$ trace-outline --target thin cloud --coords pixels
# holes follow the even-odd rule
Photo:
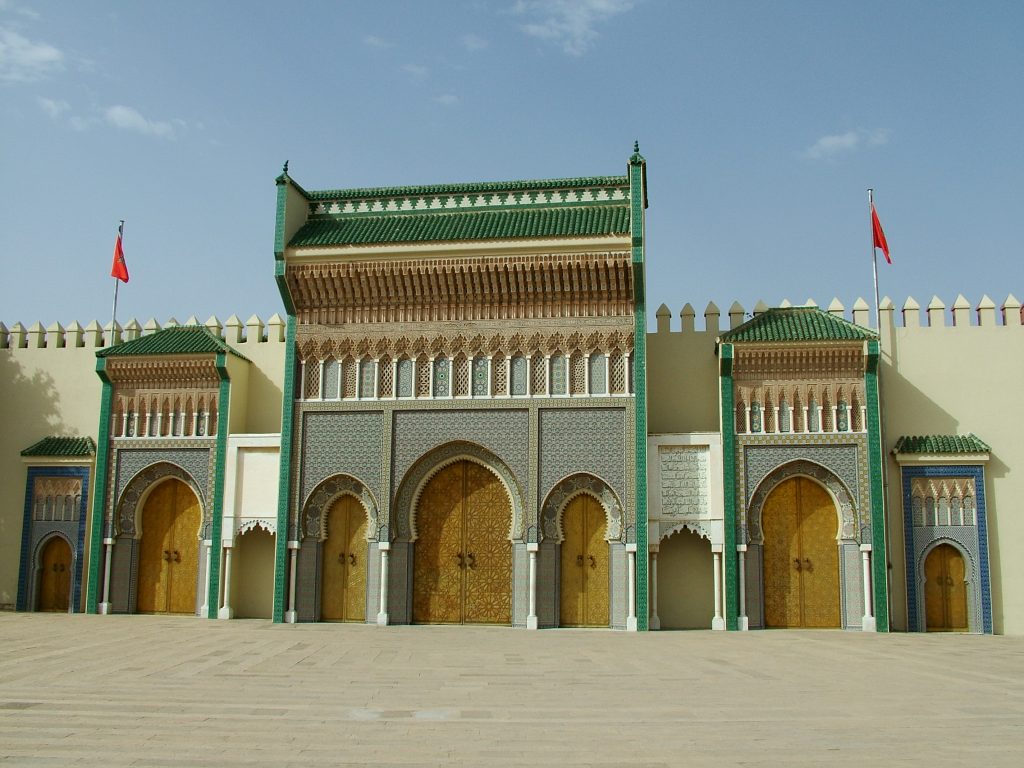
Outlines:
[[[363,38],[363,43],[369,47],[380,48],[388,48],[393,47],[393,43],[385,39],[375,35],[368,35]]]
[[[475,34],[466,34],[461,39],[462,45],[469,51],[473,52],[483,50],[487,48],[489,44],[487,40]]]
[[[635,5],[635,0],[517,0],[511,12],[531,19],[521,27],[528,35],[560,45],[565,53],[575,56],[582,56],[600,37],[596,27],[618,15],[630,11]]]
[[[401,68],[415,80],[423,80],[428,76],[429,72],[428,68],[422,65],[416,64],[407,64]]]
[[[33,41],[6,27],[0,27],[0,82],[33,82],[44,78],[54,72],[62,70],[64,66],[64,55],[59,49],[45,42]]]
[[[870,147],[884,145],[888,140],[888,131],[884,129],[876,129],[872,130],[858,129],[839,134],[832,134],[823,136],[801,152],[802,156],[808,159],[815,160],[831,159],[841,155],[851,153],[865,146]]]
[[[8,0],[0,0],[0,11],[7,11],[15,13],[23,17],[33,20],[37,20],[41,18],[41,14],[30,8],[16,5]]]
[[[460,102],[459,96],[449,93],[439,95],[434,98],[434,101],[445,106],[452,106]]]
[[[70,110],[70,106],[67,101],[59,100],[55,100],[43,97],[37,97],[36,102],[44,112],[50,117],[54,119],[58,118],[64,113]]]
[[[176,136],[171,122],[150,120],[146,118],[134,108],[122,105],[110,106],[103,115],[107,123],[120,129],[137,132],[141,134],[161,138],[172,139]]]

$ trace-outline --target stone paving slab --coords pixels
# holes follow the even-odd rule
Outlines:
[[[824,631],[626,633],[573,630],[528,631],[485,627],[388,627],[330,624],[289,626],[254,620],[228,622],[157,616],[79,616],[0,613],[0,766],[312,766],[557,765],[561,766],[860,765],[873,760],[896,766],[1024,765],[1024,638],[956,635],[879,635]]]

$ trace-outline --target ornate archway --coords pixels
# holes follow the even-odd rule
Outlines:
[[[562,524],[562,516],[566,508],[573,499],[581,494],[589,494],[596,498],[605,512],[606,520],[606,541],[620,541],[624,532],[624,514],[622,505],[611,487],[597,476],[587,473],[578,473],[569,476],[557,483],[548,494],[541,509],[541,528],[544,538],[559,542],[564,541],[564,532]]]
[[[834,502],[838,513],[839,538],[848,541],[857,541],[863,535],[870,541],[870,530],[858,531],[857,522],[857,506],[853,495],[842,480],[831,471],[821,465],[811,461],[802,459],[789,462],[770,472],[761,482],[752,495],[747,514],[747,542],[754,544],[763,544],[762,513],[765,501],[780,484],[794,477],[804,476],[814,480],[826,489]]]
[[[311,537],[323,541],[327,534],[325,526],[325,513],[333,502],[343,495],[354,496],[365,511],[367,519],[366,538],[371,541],[377,539],[379,527],[379,505],[367,487],[360,480],[350,475],[338,474],[330,477],[318,484],[305,500],[301,522],[301,532],[303,537]]]
[[[120,535],[138,539],[140,529],[139,518],[144,500],[157,484],[169,478],[174,478],[186,484],[196,496],[199,501],[201,509],[202,529],[204,536],[210,522],[206,500],[203,491],[190,473],[178,465],[165,461],[153,464],[140,471],[129,480],[117,503],[114,516],[115,536]]]

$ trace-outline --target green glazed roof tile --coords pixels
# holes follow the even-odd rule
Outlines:
[[[878,334],[815,307],[770,308],[736,328],[721,334],[722,340],[732,342],[782,342],[868,340],[876,339]]]
[[[939,435],[905,436],[900,437],[894,449],[896,453],[915,454],[959,454],[986,453],[990,452],[990,447],[978,437],[972,433],[965,436],[959,435]]]
[[[87,457],[95,454],[96,446],[91,437],[73,437],[49,436],[21,451],[21,456],[56,457]]]
[[[379,216],[347,216],[309,221],[300,228],[289,244],[293,247],[389,243],[581,236],[623,234],[629,234],[629,207],[625,204],[532,209],[528,208],[493,211],[467,211]]]
[[[429,195],[458,194],[467,193],[579,188],[627,186],[629,182],[627,175],[617,176],[578,177],[573,178],[459,183],[415,186],[404,186],[311,191],[306,191],[306,196],[310,201],[365,198]]]
[[[174,354],[205,354],[225,352],[230,353],[242,359],[247,359],[204,326],[184,326],[164,329],[122,344],[100,350],[96,353],[98,357],[139,356]]]

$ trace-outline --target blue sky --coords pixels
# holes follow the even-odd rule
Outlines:
[[[1024,87],[1024,2],[699,2],[644,0],[247,3],[40,2],[0,0],[0,245],[3,255],[0,321],[109,321],[112,281],[108,274],[118,219],[125,218],[125,248],[132,281],[120,291],[119,320],[281,312],[273,272],[274,179],[287,158],[293,178],[309,189],[623,173],[635,138],[649,163],[648,272],[650,307],[694,305],[766,302],[871,298],[870,237],[865,189],[872,186],[895,264],[879,266],[883,292],[901,304],[909,294],[925,305],[934,293],[949,305],[961,291],[974,303],[987,293],[1000,305],[1010,291],[1024,299]]]

